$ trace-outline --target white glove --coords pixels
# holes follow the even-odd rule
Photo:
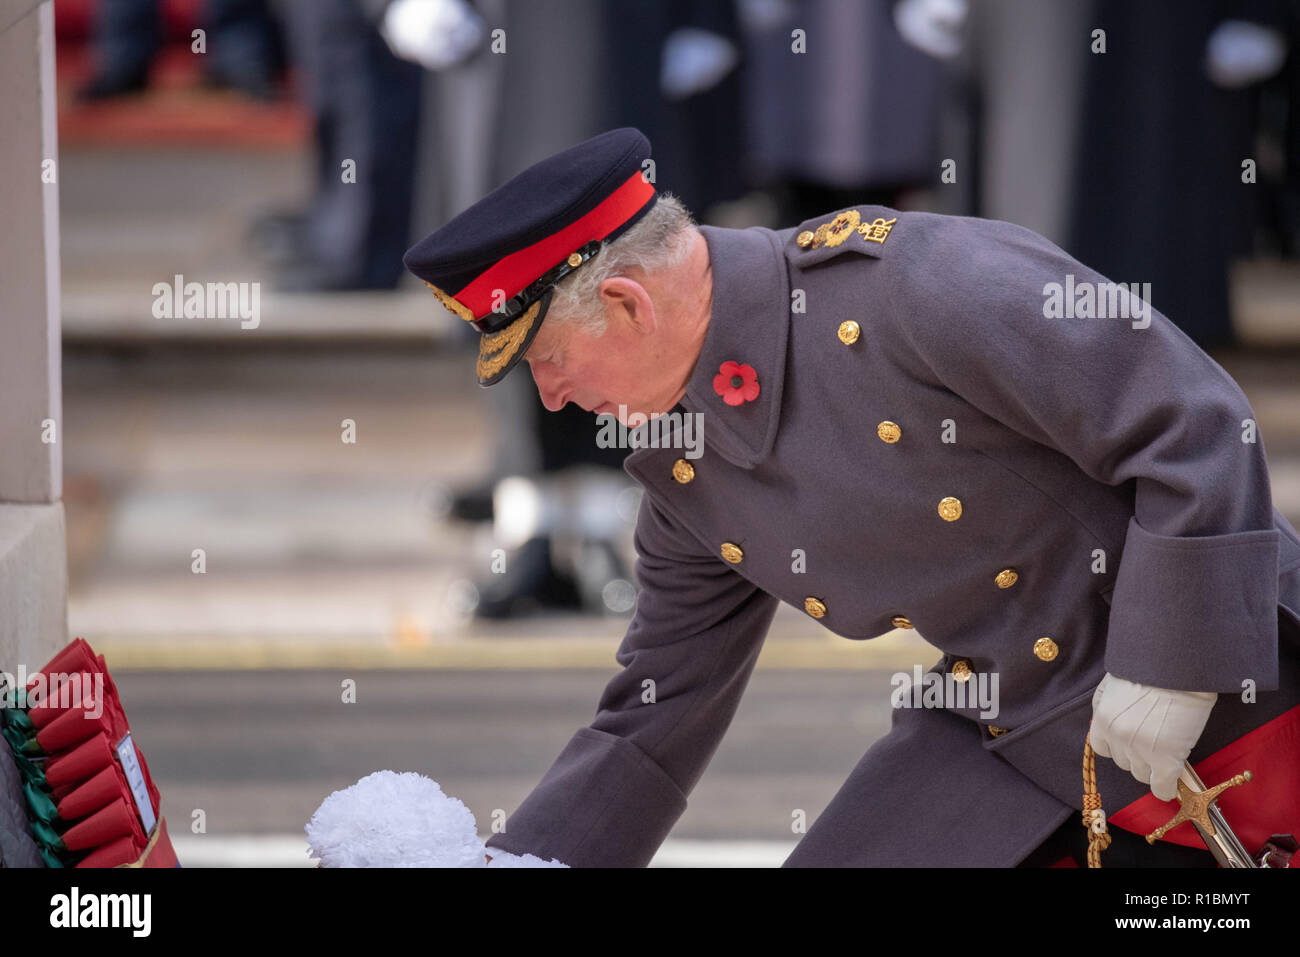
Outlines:
[[[904,0],[893,8],[893,16],[896,29],[905,42],[931,56],[940,59],[950,59],[960,52],[962,44],[962,33],[968,9],[967,0]]]
[[[682,100],[710,89],[722,80],[739,62],[739,51],[725,36],[695,28],[678,28],[666,38],[662,53],[660,88],[665,98],[673,101]]]
[[[1287,44],[1285,35],[1274,29],[1246,21],[1228,20],[1217,25],[1207,42],[1206,71],[1212,82],[1225,89],[1238,89],[1271,77],[1281,69],[1287,57]]]
[[[1090,730],[1090,742],[1097,755],[1111,758],[1120,768],[1130,771],[1138,781],[1149,784],[1157,798],[1168,802],[1176,797],[1178,780],[1186,760],[1201,734],[1217,697],[1216,693],[1160,689],[1132,682],[1107,673],[1093,695],[1093,718]]]
[[[393,0],[386,10],[380,25],[380,33],[394,55],[435,71],[445,69],[465,59],[476,49],[486,32],[482,18],[463,0]]]

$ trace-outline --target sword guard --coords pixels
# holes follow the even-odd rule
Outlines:
[[[1198,791],[1191,789],[1184,780],[1180,778],[1177,785],[1177,795],[1180,805],[1179,811],[1168,822],[1146,836],[1147,843],[1153,844],[1176,826],[1186,822],[1192,822],[1205,829],[1208,834],[1215,835],[1216,829],[1210,817],[1210,808],[1221,793],[1231,787],[1239,786],[1250,781],[1252,777],[1251,771],[1245,771],[1213,787]]]

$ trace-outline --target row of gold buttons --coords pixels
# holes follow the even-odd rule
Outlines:
[[[729,542],[724,542],[720,547],[721,556],[728,562],[732,564],[738,564],[743,560],[744,554],[742,549],[736,544]],[[820,619],[825,616],[827,609],[826,605],[819,599],[809,595],[804,602],[804,609],[811,617]]]
[[[962,516],[962,504],[956,497],[948,496],[940,500],[937,509],[943,521],[954,522]],[[851,346],[859,340],[861,333],[860,323],[846,319],[837,328],[837,337],[843,344]],[[1041,637],[1033,645],[1034,654],[1042,661],[1051,661],[1057,657],[1060,649],[1050,637]],[[903,429],[896,423],[886,420],[877,425],[877,436],[886,444],[895,444],[901,440]],[[1019,581],[1019,573],[1014,568],[1004,568],[993,578],[997,588],[1008,589]],[[814,618],[822,618],[826,613],[826,605],[819,599],[810,596],[805,599],[805,611]],[[956,681],[967,682],[973,673],[969,661],[964,659],[953,664],[952,672]],[[690,481],[694,474],[693,468],[682,459],[674,467],[674,478],[683,483]],[[730,543],[723,543],[723,557],[735,564],[744,556],[738,547]],[[913,629],[913,623],[904,616],[896,616],[891,619],[892,626],[901,629]],[[797,236],[798,245],[805,248],[814,242],[814,233],[806,231]],[[1007,729],[995,726],[987,726],[991,735],[997,737],[1006,733]],[[683,478],[679,473],[679,465],[690,471]]]
[[[938,511],[942,519],[950,522],[958,520],[962,513],[962,505],[959,499],[949,496],[941,500],[938,506]],[[902,436],[902,428],[896,423],[886,420],[877,425],[877,435],[884,442],[891,444],[899,442]],[[1018,572],[1010,567],[998,572],[994,580],[997,587],[1003,589],[1012,587],[1019,579]],[[892,619],[893,627],[909,629],[913,627],[907,618],[900,616]],[[958,675],[958,680],[967,680],[969,676],[969,669],[964,676]],[[844,323],[850,325],[856,327],[856,323]]]
[[[1036,657],[1046,662],[1054,660],[1059,655],[1059,646],[1052,638],[1044,636],[1036,640],[1032,650]],[[962,658],[954,663],[951,670],[955,680],[962,682],[968,681],[973,673],[970,661]],[[903,626],[898,625],[899,619],[895,618],[895,627],[911,627],[910,624]]]
[[[684,459],[679,458],[674,463],[672,469],[672,478],[680,484],[687,484],[695,478],[695,468]],[[744,555],[743,549],[735,543],[729,542],[723,542],[720,547],[720,553],[724,560],[732,564],[738,564],[743,561]],[[814,597],[810,596],[805,599],[804,606],[806,613],[815,618],[823,618],[827,611],[825,603]]]
[[[952,497],[945,497],[939,504],[938,510],[941,517],[948,521],[954,521],[960,517],[962,509],[960,501]],[[695,476],[694,467],[684,459],[679,459],[674,462],[672,472],[674,480],[681,484],[688,484]],[[743,559],[743,551],[739,546],[729,542],[723,542],[720,549],[723,558],[730,563],[739,564]],[[998,588],[1009,588],[1017,582],[1019,577],[1015,570],[1008,568],[1000,571],[994,578]],[[805,607],[813,617],[821,618],[826,612],[826,604],[811,596],[805,600]],[[895,628],[913,628],[912,624],[906,617],[898,616],[892,620]],[[884,427],[893,423],[881,423]]]
[[[938,514],[946,521],[955,521],[962,516],[962,504],[957,498],[949,496],[941,500],[938,506]],[[1044,661],[1053,661],[1060,651],[1057,645],[1049,636],[1037,639],[1033,647],[1034,654]],[[695,478],[695,469],[687,460],[679,458],[673,463],[672,472],[674,480],[681,484],[687,484]],[[900,441],[902,430],[896,423],[886,420],[877,425],[877,433],[881,440],[891,444]],[[1019,581],[1019,574],[1014,568],[1004,568],[995,575],[994,582],[999,589],[1008,589]],[[720,548],[722,558],[732,564],[739,564],[744,558],[743,550],[732,542],[723,542]],[[805,611],[813,618],[823,618],[827,612],[827,607],[821,599],[813,596],[807,596],[804,603]],[[963,661],[954,666],[954,676],[957,680],[967,681],[970,675],[969,663]],[[890,619],[894,628],[909,629],[914,627],[908,618],[900,615]],[[963,666],[964,670],[959,672],[958,666]]]

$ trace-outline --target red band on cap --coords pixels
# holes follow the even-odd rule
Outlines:
[[[654,188],[638,170],[616,190],[592,210],[560,231],[500,260],[455,294],[456,299],[470,309],[477,319],[493,311],[493,291],[501,290],[507,299],[517,294],[588,241],[603,239],[642,209],[655,193]]]

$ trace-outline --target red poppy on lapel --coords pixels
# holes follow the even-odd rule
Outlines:
[[[713,379],[714,390],[728,405],[737,406],[758,397],[760,391],[756,371],[747,364],[740,364],[734,361],[728,361],[721,364],[719,372]]]

